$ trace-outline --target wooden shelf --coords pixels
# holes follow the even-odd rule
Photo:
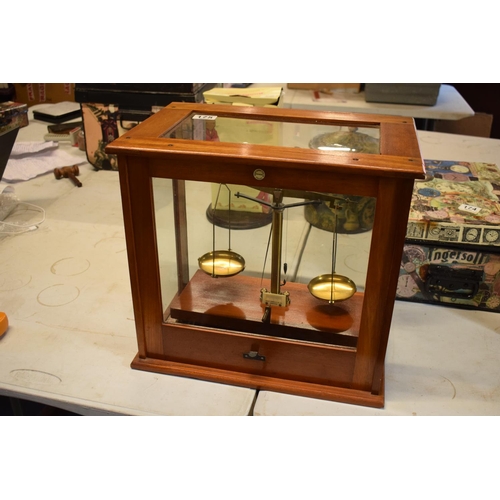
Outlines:
[[[305,284],[287,282],[283,289],[290,292],[291,304],[286,307],[273,307],[270,323],[263,323],[264,308],[259,299],[262,283],[260,278],[239,275],[229,278],[213,278],[199,270],[182,292],[173,299],[169,309],[170,318],[183,323],[298,340],[306,342],[312,342],[349,347],[356,347],[363,299],[363,293],[357,293],[349,300],[332,304],[321,301],[313,297],[309,292]]]

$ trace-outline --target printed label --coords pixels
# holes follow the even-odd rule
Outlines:
[[[465,251],[440,248],[434,248],[429,251],[428,259],[429,263],[434,263],[449,264],[453,263],[457,264],[478,265],[484,264],[488,259],[488,255],[480,252]]]
[[[192,119],[195,120],[216,120],[217,118],[217,116],[213,115],[194,115]]]
[[[461,204],[458,208],[460,209],[458,210],[465,211],[471,213],[478,214],[481,210],[481,208],[479,207],[465,204]]]

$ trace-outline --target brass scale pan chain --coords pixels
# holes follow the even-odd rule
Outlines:
[[[212,252],[207,253],[198,259],[200,269],[212,277],[227,277],[236,275],[245,269],[245,261],[242,256],[231,250],[231,191],[226,184],[220,184],[215,202],[215,209],[217,207],[221,188],[223,185],[227,188],[229,195],[229,216],[228,247],[228,251],[216,250],[216,232],[215,221],[212,221],[212,225],[213,237],[212,235],[213,247]]]

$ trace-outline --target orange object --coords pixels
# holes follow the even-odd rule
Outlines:
[[[8,320],[7,316],[4,312],[0,312],[0,337],[2,337],[4,335],[8,328]]]

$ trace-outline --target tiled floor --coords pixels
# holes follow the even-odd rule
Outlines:
[[[6,396],[0,396],[0,416],[74,416],[77,415],[68,411],[31,401],[14,398],[10,398]]]

